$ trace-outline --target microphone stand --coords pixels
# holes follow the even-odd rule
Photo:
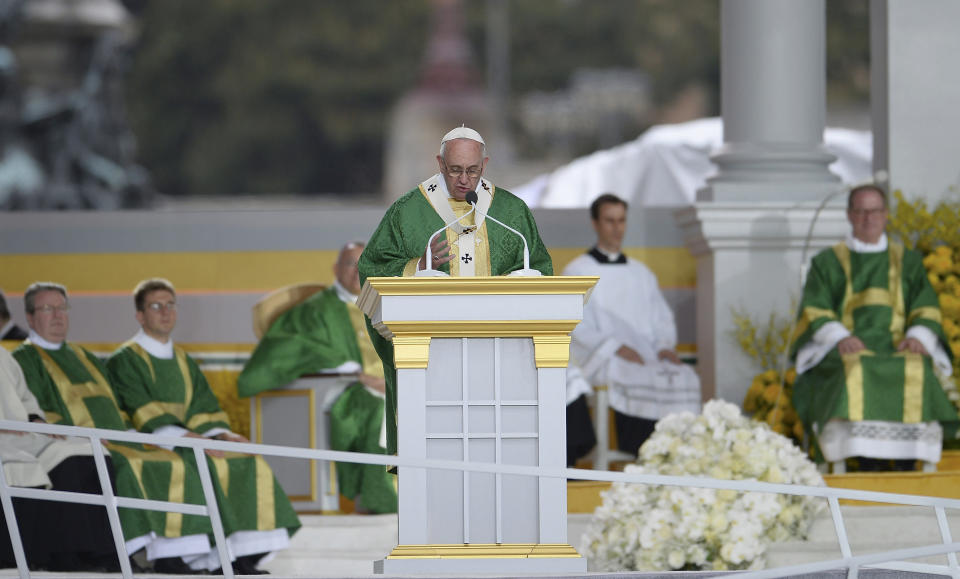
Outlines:
[[[541,271],[530,269],[529,262],[529,251],[527,241],[524,235],[481,210],[479,210],[477,205],[478,197],[476,193],[472,191],[466,194],[465,199],[481,215],[485,218],[489,219],[503,227],[521,238],[524,244],[523,257],[523,261],[524,265],[523,269],[510,272],[508,276],[542,276]]]

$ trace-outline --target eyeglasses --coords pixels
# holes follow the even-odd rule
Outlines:
[[[472,166],[465,169],[458,166],[449,167],[444,162],[445,173],[452,178],[458,178],[462,175],[465,174],[472,179],[479,177],[482,173],[483,167]]]
[[[872,209],[849,209],[850,213],[855,217],[861,217],[865,216],[869,218],[881,215],[886,213],[887,209],[885,208],[874,208]]]
[[[152,303],[148,303],[146,307],[156,312],[159,312],[164,310],[169,311],[176,311],[176,302],[159,303],[161,302],[154,302]]]
[[[67,312],[71,307],[67,304],[58,306],[44,305],[35,306],[34,311],[35,313],[38,312],[47,314],[56,312],[61,313]]]

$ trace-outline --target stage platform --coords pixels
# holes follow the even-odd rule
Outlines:
[[[306,515],[302,517],[303,527],[293,539],[291,548],[281,552],[276,558],[263,566],[275,578],[385,577],[372,572],[374,560],[384,557],[397,542],[397,520],[395,515]],[[854,555],[920,545],[938,541],[933,510],[914,507],[880,507],[847,506],[841,508],[850,533]],[[825,514],[815,523],[810,541],[781,543],[771,547],[768,559],[771,566],[782,566],[840,558],[839,548],[829,515]],[[733,574],[710,572],[632,573],[603,573],[589,572],[591,578],[635,577],[650,578],[695,578]],[[568,531],[571,544],[578,548],[591,516],[585,513],[573,513],[568,516]],[[874,579],[888,579],[934,577],[921,574],[862,569],[859,576]],[[33,577],[92,577],[90,573],[51,573],[37,572]],[[838,569],[834,572],[820,573],[816,577],[841,579],[847,575]],[[960,535],[960,514],[949,519],[956,537]],[[2,569],[0,577],[17,577],[16,569]],[[142,574],[135,577],[160,577],[153,574]],[[559,575],[537,575],[537,577],[567,577]],[[945,563],[934,558],[924,562]],[[107,574],[102,577],[120,577],[120,574]]]

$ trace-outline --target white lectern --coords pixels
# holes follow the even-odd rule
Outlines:
[[[570,332],[582,318],[585,299],[598,277],[557,277],[368,278],[357,305],[369,316],[375,329],[393,342],[397,372],[398,422],[398,455],[404,458],[450,460],[564,468],[566,460],[565,409]],[[374,562],[374,572],[393,574],[436,573],[539,573],[586,572],[587,563],[567,541],[566,479],[402,467],[399,471],[399,544],[384,560]]]

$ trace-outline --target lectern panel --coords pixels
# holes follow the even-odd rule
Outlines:
[[[501,400],[505,401],[528,400],[537,400],[537,372],[534,360],[534,347],[532,338],[500,338],[500,361],[499,368],[501,384]]]
[[[502,416],[502,421],[501,430],[504,436],[508,436],[511,434],[530,433],[534,433],[538,432],[538,408],[532,405],[528,406],[509,406],[505,405],[501,408]]]
[[[427,519],[427,542],[434,543],[465,542],[464,533],[464,473],[451,470],[429,469],[426,474],[427,488],[427,503],[426,507]],[[432,459],[451,460],[463,460],[463,447],[461,439],[432,439],[427,441],[427,457]]]
[[[427,406],[426,411],[426,432],[430,434],[455,434],[460,435],[463,431],[463,418],[461,405],[455,406]]]
[[[485,434],[490,435],[496,432],[495,408],[493,405],[477,406],[473,405],[469,407],[468,415],[469,417],[469,432],[472,434]]]
[[[458,338],[431,339],[429,361],[426,371],[426,402],[443,401],[459,401],[463,399],[462,376],[462,362],[463,340]]]
[[[493,338],[475,338],[468,340],[463,340],[467,347],[466,366],[466,376],[468,385],[467,394],[470,401],[483,400],[493,400],[495,396],[494,385],[495,351]]]
[[[502,530],[502,542],[507,543],[539,543],[539,485],[536,477],[504,474],[502,478],[501,502]],[[525,465],[536,465],[538,460],[538,441],[534,439],[502,439],[502,462],[506,464]]]
[[[497,543],[496,526],[497,514],[495,506],[496,502],[496,474],[473,472],[467,474],[468,480],[468,487],[467,491],[469,523],[467,527],[469,533],[468,540],[472,543]],[[469,459],[474,462],[496,463],[496,447],[494,439],[471,439],[468,444],[469,450]]]

